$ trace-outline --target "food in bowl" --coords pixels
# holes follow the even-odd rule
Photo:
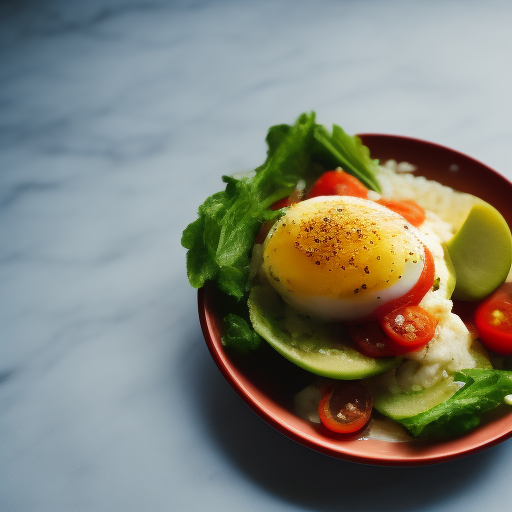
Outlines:
[[[263,340],[311,376],[309,384],[295,399],[297,414],[341,434],[363,430],[373,409],[373,417],[384,416],[404,426],[413,437],[443,438],[462,434],[478,425],[483,412],[506,402],[512,391],[512,381],[506,349],[489,346],[481,326],[476,331],[470,319],[454,314],[451,293],[479,302],[496,290],[505,295],[480,315],[490,331],[497,326],[505,341],[512,338],[505,280],[512,256],[511,232],[500,213],[479,199],[413,175],[408,165],[390,162],[380,166],[356,137],[350,137],[337,126],[330,132],[316,123],[314,114],[304,114],[293,126],[281,125],[269,129],[267,161],[252,174],[241,178],[225,177],[226,190],[208,198],[199,209],[199,218],[185,230],[182,241],[187,250],[187,269],[192,286],[200,287],[212,279],[224,295],[232,298],[233,310],[223,318],[223,342],[227,351],[242,352],[249,359]],[[475,251],[470,241],[487,241],[485,250]],[[464,271],[468,260],[478,267],[475,272]],[[492,265],[485,265],[487,256],[492,255]],[[487,230],[499,235],[488,239]]]

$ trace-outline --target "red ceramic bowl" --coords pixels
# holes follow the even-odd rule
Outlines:
[[[290,438],[312,449],[341,459],[369,464],[400,466],[425,465],[447,461],[471,454],[492,446],[512,436],[512,413],[505,414],[485,423],[470,433],[450,441],[432,443],[418,442],[394,442],[336,437],[293,414],[292,399],[295,394],[308,384],[303,371],[297,368],[266,346],[254,356],[239,358],[225,351],[221,342],[220,322],[222,303],[218,298],[214,288],[207,286],[199,291],[199,313],[203,332],[210,352],[221,372],[241,398],[265,421]],[[477,195],[497,208],[512,226],[512,184],[502,176],[483,164],[463,154],[439,145],[406,137],[376,134],[365,134],[360,136],[364,144],[370,148],[372,157],[383,162],[390,159],[409,162],[417,167],[416,175],[422,175],[459,190]]]

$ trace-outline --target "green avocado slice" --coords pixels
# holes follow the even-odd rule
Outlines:
[[[447,244],[448,251],[456,274],[456,282],[453,297],[465,301],[474,301],[481,300],[492,292],[505,281],[510,270],[512,262],[512,238],[510,229],[506,221],[500,213],[489,204],[482,201],[471,209],[465,221],[459,230]]]
[[[314,321],[299,314],[285,304],[277,293],[269,286],[254,286],[251,291],[248,303],[251,321],[255,330],[278,352],[294,364],[310,372],[320,376],[343,380],[361,379],[383,373],[398,366],[403,358],[373,358],[360,353],[354,346],[341,324],[325,324]]]

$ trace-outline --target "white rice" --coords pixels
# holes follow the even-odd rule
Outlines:
[[[478,204],[482,200],[469,194],[456,191],[451,188],[432,180],[428,180],[421,176],[415,176],[410,172],[404,172],[403,164],[398,164],[393,161],[388,161],[384,166],[380,166],[378,180],[382,188],[382,198],[410,199],[415,201],[426,210],[435,214],[441,219],[451,225],[453,232],[461,226],[473,205]],[[399,166],[402,166],[402,172],[397,172]]]

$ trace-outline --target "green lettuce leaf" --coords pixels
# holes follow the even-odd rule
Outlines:
[[[466,369],[455,374],[455,380],[464,384],[452,397],[429,410],[411,417],[396,420],[406,427],[414,437],[438,439],[454,437],[466,433],[480,424],[482,414],[503,404],[505,396],[512,394],[512,371],[485,369]]]
[[[294,126],[279,126],[271,129],[267,138],[269,149],[265,163],[257,169],[254,177],[237,179],[227,176],[222,177],[226,185],[225,190],[209,197],[198,209],[199,218],[188,226],[183,233],[181,243],[187,250],[187,272],[191,286],[201,288],[207,280],[215,280],[222,291],[238,299],[242,298],[248,292],[250,260],[254,240],[263,221],[277,218],[281,213],[267,209],[277,200],[287,196],[293,191],[299,179],[308,175],[311,159],[307,150],[315,123],[315,114],[301,115]]]
[[[314,137],[316,144],[314,148],[315,156],[318,161],[329,168],[342,167],[344,171],[353,175],[369,188],[374,191],[381,192],[380,186],[376,178],[378,171],[378,160],[371,159],[369,149],[363,145],[360,139],[356,136],[351,136],[345,133],[343,129],[337,125],[333,125],[333,129],[331,134],[322,126],[316,125],[314,132]]]
[[[261,337],[254,330],[249,322],[238,314],[230,313],[223,318],[223,332],[222,341],[223,345],[233,349],[240,353],[246,353],[257,348],[261,342]]]
[[[289,195],[295,188],[300,179],[310,181],[323,171],[314,167],[311,152],[314,130],[316,126],[314,113],[301,115],[293,126],[283,125],[278,125],[270,128],[266,139],[268,147],[267,158],[263,165],[256,169],[256,175],[252,183],[257,190],[261,201],[266,208],[270,206],[276,201]]]
[[[181,241],[183,246],[188,249],[187,256],[187,272],[191,285],[197,288],[202,287],[207,280],[216,280],[220,289],[229,295],[240,299],[246,294],[249,279],[250,257],[255,237],[261,223],[270,216],[261,205],[257,192],[247,177],[239,180],[224,175],[223,180],[227,185],[225,191],[210,196],[198,209],[199,217],[184,230]],[[275,211],[276,217],[280,213]]]

